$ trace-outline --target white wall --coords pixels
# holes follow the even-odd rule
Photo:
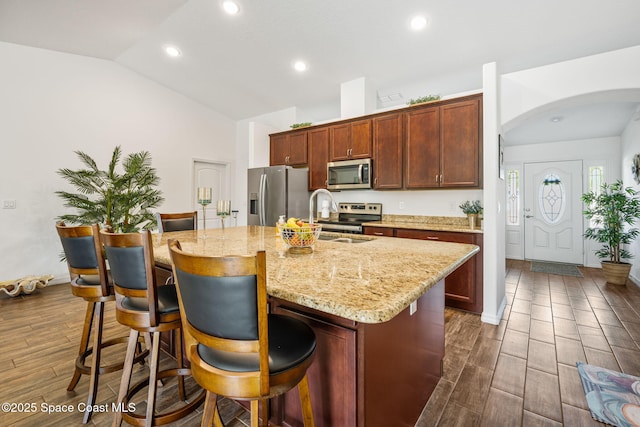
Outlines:
[[[66,264],[60,262],[61,246],[54,226],[56,217],[64,212],[62,201],[53,193],[68,186],[55,172],[61,167],[78,168],[83,167],[73,152],[79,150],[91,155],[102,167],[106,167],[115,146],[120,144],[125,154],[147,149],[150,153],[161,180],[160,186],[166,199],[161,209],[166,212],[193,209],[192,166],[194,158],[231,162],[232,169],[235,162],[235,150],[230,148],[236,142],[235,122],[183,96],[109,61],[4,43],[0,43],[0,54],[3,58],[0,73],[0,135],[2,150],[2,166],[0,170],[0,200],[16,200],[17,209],[0,209],[0,254],[1,260],[0,281],[14,279],[28,275],[54,274],[57,281],[68,280]]]
[[[634,179],[632,175],[631,168],[633,158],[636,154],[640,154],[640,111],[629,123],[625,129],[621,137],[621,160],[622,178],[625,186],[633,187],[636,191],[640,191],[640,185]],[[630,274],[631,279],[640,286],[640,238],[634,241],[627,249],[635,256],[630,260],[632,267]],[[633,226],[640,229],[640,223],[637,223]]]

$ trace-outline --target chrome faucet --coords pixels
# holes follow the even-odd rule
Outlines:
[[[319,193],[326,193],[329,197],[331,201],[332,210],[335,212],[337,211],[337,206],[335,201],[333,198],[332,194],[328,190],[324,189],[321,188],[314,191],[311,195],[309,199],[309,224],[312,224],[314,221],[313,200],[315,196]]]

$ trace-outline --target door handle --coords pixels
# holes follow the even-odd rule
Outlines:
[[[533,218],[533,215],[525,215],[525,218]]]

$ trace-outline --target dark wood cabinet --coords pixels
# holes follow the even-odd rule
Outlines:
[[[482,164],[482,95],[475,95],[465,98],[418,108],[406,113],[405,162],[405,189],[450,188],[481,188]]]
[[[428,107],[406,113],[406,134],[404,151],[405,165],[404,187],[409,189],[439,188],[440,160],[440,107]]]
[[[443,105],[440,112],[441,126],[441,174],[440,187],[479,187],[481,183],[481,132],[482,128],[481,117],[481,99],[477,97],[470,100]]]
[[[290,133],[283,133],[270,136],[270,165],[284,165],[297,166],[306,165],[308,160],[307,149],[307,130],[303,131],[297,131]]]
[[[334,161],[354,159],[367,158],[372,157],[372,142],[371,119],[360,120],[343,123],[330,126],[330,161]]]
[[[360,323],[305,307],[276,298],[271,298],[272,313],[292,316],[310,325],[316,334],[316,352],[314,361],[308,370],[309,385],[315,425],[320,426],[386,427],[391,426],[414,426],[442,374],[442,362],[444,355],[444,285],[441,280],[412,304],[388,322],[370,324]],[[294,389],[272,403],[272,420],[274,424],[294,427],[303,426],[298,393]]]
[[[312,191],[321,188],[326,188],[327,178],[327,165],[329,158],[329,127],[323,127],[308,131],[308,144],[309,190]]]
[[[482,313],[483,306],[483,235],[479,233],[452,232],[380,227],[364,227],[364,234],[371,235],[405,238],[472,244],[480,246],[480,252],[475,255],[452,273],[445,280],[445,305],[474,313]]]
[[[403,121],[402,114],[398,113],[373,118],[373,189],[402,189],[403,183],[403,174],[402,170],[403,162]]]

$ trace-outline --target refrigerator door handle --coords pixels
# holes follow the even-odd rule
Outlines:
[[[265,196],[266,190],[266,174],[262,174],[260,179],[259,198],[259,221],[261,226],[265,226],[266,220],[265,210],[266,208]]]

